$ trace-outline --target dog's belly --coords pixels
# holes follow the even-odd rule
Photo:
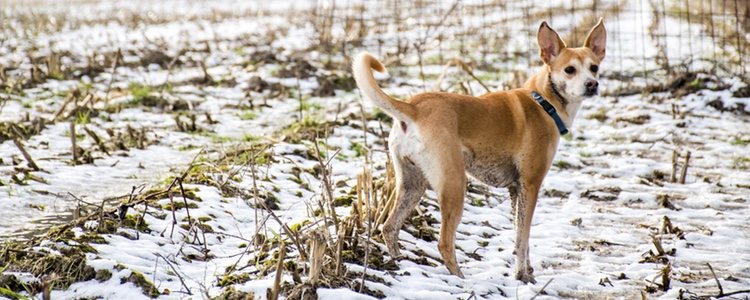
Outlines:
[[[471,176],[484,183],[496,187],[507,187],[519,179],[519,172],[512,157],[508,156],[502,156],[482,159],[473,157],[470,152],[464,152],[465,168],[466,172]]]

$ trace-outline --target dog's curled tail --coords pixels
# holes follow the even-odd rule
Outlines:
[[[364,95],[376,105],[398,120],[410,123],[414,121],[416,113],[414,106],[412,104],[398,100],[386,94],[378,85],[372,73],[373,69],[381,73],[386,71],[384,65],[368,52],[362,52],[353,60],[353,75],[357,85]]]

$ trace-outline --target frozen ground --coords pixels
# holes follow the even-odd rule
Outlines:
[[[40,1],[46,5],[5,2],[0,64],[5,68],[0,122],[0,235],[4,239],[0,296],[43,298],[42,290],[52,285],[51,299],[96,298],[205,298],[240,299],[251,294],[264,300],[280,273],[281,297],[312,299],[565,299],[668,299],[719,295],[709,263],[726,293],[750,288],[750,150],[750,91],[737,66],[737,43],[721,45],[721,62],[712,64],[718,47],[703,24],[670,14],[652,14],[650,1],[597,1],[610,33],[608,56],[603,65],[604,94],[585,103],[568,138],[561,141],[554,164],[545,182],[533,222],[530,255],[538,284],[525,285],[513,278],[513,230],[507,191],[471,182],[458,235],[458,258],[466,279],[450,276],[440,260],[436,238],[441,222],[434,192],[430,192],[400,234],[405,260],[391,261],[376,228],[390,191],[385,140],[391,123],[353,88],[346,57],[364,49],[384,57],[390,72],[380,83],[390,93],[404,98],[431,88],[480,94],[483,86],[464,72],[444,64],[458,55],[474,66],[474,75],[491,88],[513,86],[534,71],[537,62],[533,36],[538,20],[547,19],[569,40],[576,39],[579,24],[591,18],[588,2],[557,8],[521,0],[502,6],[472,0],[455,7],[449,2],[421,7],[407,3],[353,2],[338,8],[331,3],[255,2],[236,5],[218,1],[160,2],[71,1],[74,5]],[[323,234],[322,270],[316,284],[310,283],[317,234]],[[34,170],[11,138],[16,137],[41,170]],[[387,18],[395,10],[403,11],[403,24]],[[276,270],[282,244],[285,252],[283,273]],[[77,151],[71,147],[71,123],[75,123]],[[684,184],[669,180],[673,171],[678,182],[685,167]],[[746,299],[748,292],[723,298]],[[575,11],[560,17],[552,11]]]

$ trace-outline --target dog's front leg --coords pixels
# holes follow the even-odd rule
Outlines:
[[[520,280],[525,283],[536,283],[533,274],[533,269],[530,264],[529,255],[529,240],[531,223],[535,208],[539,190],[541,183],[522,183],[516,188],[517,196],[514,220],[516,233],[515,253],[516,259],[516,279]]]

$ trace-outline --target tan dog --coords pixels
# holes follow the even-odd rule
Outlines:
[[[535,283],[528,255],[528,244],[531,222],[541,184],[552,163],[561,133],[570,127],[582,101],[598,92],[598,65],[605,56],[606,30],[601,19],[589,33],[582,48],[567,48],[556,32],[543,22],[538,31],[538,42],[544,66],[519,89],[489,93],[478,97],[440,92],[421,93],[404,102],[396,100],[383,92],[378,86],[370,69],[384,73],[385,67],[369,53],[360,53],[353,63],[353,72],[358,86],[367,98],[397,120],[388,139],[396,173],[396,196],[397,202],[383,228],[383,236],[392,257],[399,257],[398,234],[405,219],[415,207],[429,185],[437,192],[442,218],[438,248],[450,273],[463,278],[455,257],[455,234],[462,215],[467,180],[466,173],[489,185],[509,188],[516,232],[515,252],[516,260],[516,278],[526,283]],[[555,122],[553,114],[532,96],[533,91],[539,94],[557,111],[559,126]]]

